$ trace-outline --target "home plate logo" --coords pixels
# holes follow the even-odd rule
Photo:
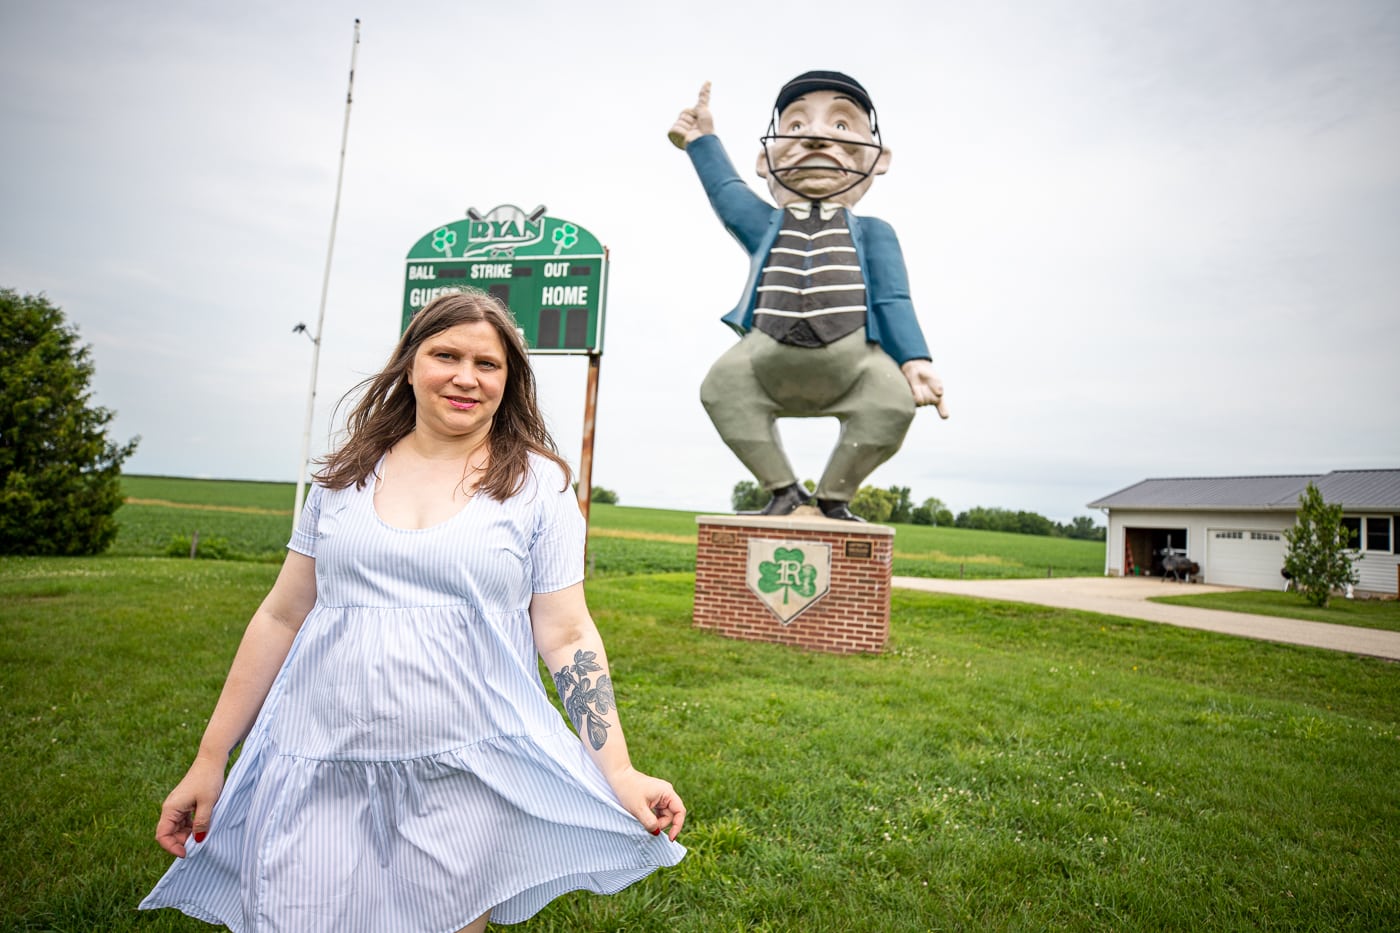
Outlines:
[[[784,625],[827,594],[830,586],[831,544],[805,540],[796,541],[750,538],[748,542],[746,581],[749,588]]]

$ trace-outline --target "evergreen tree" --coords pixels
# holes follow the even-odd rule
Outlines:
[[[134,451],[138,438],[120,446],[107,437],[106,427],[115,413],[91,404],[90,381],[95,370],[86,346],[79,344],[77,330],[68,324],[62,311],[41,295],[21,295],[10,289],[0,289],[0,554],[78,555],[99,553],[109,547],[118,529],[113,515],[121,504],[120,465]]]
[[[1300,497],[1297,525],[1282,532],[1290,547],[1285,559],[1284,570],[1293,580],[1300,595],[1312,606],[1327,607],[1332,591],[1357,582],[1357,574],[1347,551],[1355,543],[1350,540],[1351,534],[1342,524],[1342,506],[1326,504],[1316,486],[1310,482]]]

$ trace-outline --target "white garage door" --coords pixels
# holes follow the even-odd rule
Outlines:
[[[1205,583],[1267,589],[1281,589],[1284,581],[1281,573],[1286,551],[1286,542],[1280,532],[1267,530],[1228,529],[1208,529],[1207,534],[1207,561],[1204,570]]]

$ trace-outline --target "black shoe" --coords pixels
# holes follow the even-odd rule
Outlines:
[[[817,504],[823,515],[831,519],[862,522],[866,520],[851,512],[848,507],[848,503],[842,500],[818,499]]]
[[[800,484],[793,484],[778,490],[774,491],[768,504],[761,510],[754,512],[742,512],[738,514],[777,516],[784,516],[792,513],[799,507],[810,501],[810,495]]]

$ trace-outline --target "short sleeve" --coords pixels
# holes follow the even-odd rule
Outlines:
[[[550,463],[549,468],[540,469],[536,479],[539,504],[537,532],[531,545],[532,590],[535,594],[559,591],[583,580],[586,526],[575,496],[559,470]]]
[[[316,546],[319,536],[318,527],[324,487],[313,484],[307,497],[287,547],[292,550],[312,558],[316,558]]]

